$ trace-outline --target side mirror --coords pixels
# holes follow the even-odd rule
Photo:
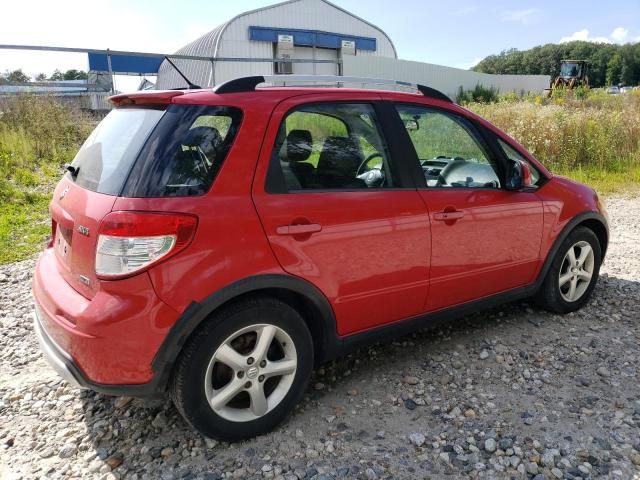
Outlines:
[[[418,121],[413,119],[409,119],[404,122],[405,128],[409,131],[414,131],[419,130],[419,125]]]
[[[518,191],[531,186],[533,184],[531,171],[528,164],[525,161],[509,159],[507,170],[506,189],[512,191]]]

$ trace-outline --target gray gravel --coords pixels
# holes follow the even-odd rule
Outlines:
[[[526,303],[512,304],[450,323],[447,327],[408,336],[392,343],[364,350],[317,370],[302,404],[277,432],[232,446],[207,440],[187,427],[170,402],[110,397],[71,389],[50,370],[38,353],[29,318],[31,304],[29,281],[33,260],[0,267],[0,478],[197,479],[239,478],[312,479],[353,478],[365,479],[450,477],[563,479],[612,478],[628,479],[640,476],[640,390],[637,363],[640,357],[640,198],[617,198],[607,201],[612,219],[612,240],[606,264],[591,303],[582,311],[563,317],[535,310]]]

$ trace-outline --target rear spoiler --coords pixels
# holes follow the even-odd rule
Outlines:
[[[156,91],[144,91],[120,94],[109,97],[109,101],[116,107],[130,105],[157,105],[170,104],[173,98],[184,94],[184,91],[176,90],[158,90]]]

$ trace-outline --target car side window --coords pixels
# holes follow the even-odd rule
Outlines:
[[[195,106],[189,105],[171,105],[153,131],[139,155],[123,191],[125,196],[138,197],[166,197],[203,195],[209,190],[217,176],[239,130],[243,112],[234,107]]]
[[[455,115],[431,108],[411,105],[397,105],[396,108],[414,147],[428,187],[457,188],[492,188],[497,189],[501,187],[497,167],[488,150],[479,139],[468,121]]]
[[[506,157],[512,160],[519,160],[526,163],[529,167],[531,173],[532,179],[532,184],[537,187],[539,180],[540,182],[541,175],[539,171],[536,167],[531,164],[532,163],[519,153],[512,147],[501,139],[498,138],[498,142],[504,153]]]
[[[369,104],[323,103],[300,106],[287,114],[280,126],[273,152],[272,162],[278,162],[288,191],[341,189],[346,190],[393,187],[394,183],[388,161],[389,157],[387,145],[381,133],[373,107]]]

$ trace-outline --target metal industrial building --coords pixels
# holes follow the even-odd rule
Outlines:
[[[105,50],[63,47],[18,45],[0,45],[0,49],[83,53],[88,55],[89,80],[86,86],[87,92],[80,95],[91,97],[91,108],[110,108],[105,100],[109,93],[115,93],[113,75],[145,75],[138,89],[154,88],[153,84],[145,76],[157,76],[155,89],[183,88],[188,86],[186,81],[171,64],[172,61],[193,85],[209,88],[239,77],[258,75],[277,75],[277,84],[293,83],[287,79],[287,74],[305,75],[383,78],[431,86],[454,98],[459,88],[472,89],[478,84],[495,88],[501,92],[541,92],[549,85],[550,77],[545,75],[494,75],[438,65],[399,59],[395,46],[387,34],[378,27],[326,0],[289,0],[284,2],[240,14],[172,54]],[[34,89],[54,87],[41,81],[9,86]]]
[[[287,74],[360,76],[386,78],[429,85],[454,97],[459,87],[470,90],[478,84],[496,88],[501,92],[512,91],[520,92],[537,91],[541,92],[549,85],[549,77],[542,75],[491,75],[460,69],[412,61],[400,60],[392,40],[378,27],[326,0],[290,0],[284,2],[240,14],[182,48],[171,58],[191,82],[202,87],[211,87],[235,78],[254,75],[281,75],[285,83]],[[156,89],[187,87],[186,82],[166,60],[159,67]],[[199,58],[193,59],[178,58],[180,55]]]
[[[342,75],[342,59],[349,56],[377,56],[397,58],[397,53],[391,40],[384,31],[363,19],[325,0],[292,0],[243,13],[220,25],[215,29],[180,49],[177,54],[220,59],[212,61],[174,60],[176,64],[193,83],[202,86],[212,86],[234,78],[252,75],[295,74]],[[159,70],[157,88],[173,88],[187,85],[166,61]]]

